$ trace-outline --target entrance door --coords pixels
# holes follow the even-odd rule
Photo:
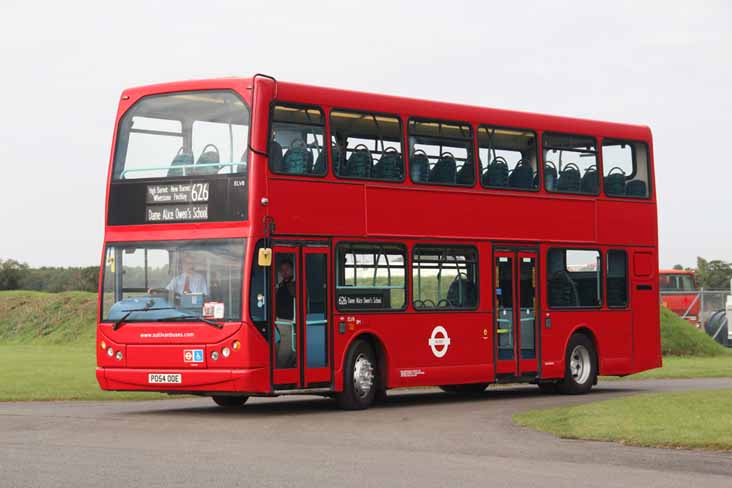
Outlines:
[[[273,246],[274,258],[272,264],[272,293],[273,301],[271,327],[273,382],[275,389],[292,388],[311,388],[329,386],[331,381],[329,345],[331,332],[329,314],[329,275],[330,252],[328,247],[305,244],[294,246]]]
[[[538,366],[537,347],[538,322],[537,255],[536,251],[505,248],[500,248],[494,252],[494,320],[496,371],[497,375],[514,376],[523,376],[535,374]]]

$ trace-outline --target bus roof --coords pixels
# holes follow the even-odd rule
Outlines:
[[[648,126],[595,120],[484,107],[469,105],[332,88],[281,81],[277,81],[277,99],[282,102],[315,99],[320,104],[336,108],[360,109],[394,114],[407,113],[412,116],[435,117],[459,121],[482,121],[520,128],[539,128],[546,131],[569,132],[581,131],[600,134],[607,137],[628,138],[638,140],[651,140],[651,131]],[[232,77],[181,81],[135,87],[124,90],[122,96],[135,98],[149,94],[201,89],[212,89],[236,86],[251,89],[253,78]]]

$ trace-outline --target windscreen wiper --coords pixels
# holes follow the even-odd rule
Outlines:
[[[114,331],[118,330],[123,324],[128,317],[134,312],[154,311],[159,310],[170,310],[175,308],[173,307],[162,307],[158,308],[144,307],[143,308],[133,309],[124,310],[125,314],[118,319],[114,321],[113,328]]]
[[[171,317],[163,319],[159,319],[158,321],[200,321],[212,326],[218,329],[223,329],[224,325],[218,322],[205,318],[201,316],[187,315],[183,315],[181,316]]]

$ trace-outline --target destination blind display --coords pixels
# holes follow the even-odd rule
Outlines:
[[[148,185],[146,196],[146,222],[166,222],[208,220],[209,182],[188,182],[182,183],[155,185]]]
[[[180,180],[169,182],[132,180],[128,181],[113,181],[110,189],[108,225],[156,224],[190,222],[206,222],[246,220],[248,192],[245,177],[237,177],[188,180]]]
[[[390,289],[368,288],[357,288],[339,287],[337,290],[337,302],[339,310],[358,310],[381,309],[390,308]]]

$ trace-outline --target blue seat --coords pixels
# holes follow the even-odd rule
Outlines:
[[[373,163],[373,159],[370,151],[364,144],[358,144],[353,150],[343,170],[342,175],[344,176],[360,178],[367,178],[371,176],[371,171]]]
[[[626,176],[624,171],[618,167],[613,167],[604,178],[605,193],[610,196],[624,196],[626,191],[625,186]]]
[[[581,192],[588,194],[597,194],[599,191],[599,182],[597,169],[594,165],[587,168],[581,180]]]
[[[297,174],[302,175],[310,173],[312,168],[313,158],[312,154],[302,139],[294,139],[291,143],[289,148],[283,157],[282,172],[289,174]]]
[[[170,168],[167,173],[167,177],[185,176],[193,173],[190,165],[193,165],[194,159],[192,153],[184,152],[183,146],[181,147],[171,163]],[[187,168],[180,166],[188,166]]]
[[[527,160],[519,160],[508,178],[509,186],[512,188],[527,189],[531,189],[533,185],[534,177],[532,166]]]
[[[565,192],[580,192],[581,188],[581,182],[580,171],[577,165],[573,163],[569,163],[560,171],[557,183],[557,190]]]
[[[464,163],[458,171],[456,177],[456,183],[462,185],[472,185],[475,180],[475,166],[473,161],[470,157]]]
[[[387,180],[401,180],[402,174],[403,163],[401,154],[393,147],[389,147],[383,152],[379,161],[373,166],[372,175],[373,178]]]
[[[209,144],[204,147],[202,152],[195,164],[194,171],[195,175],[212,175],[217,174],[220,168],[220,157],[218,149],[215,145]]]
[[[645,182],[640,180],[632,180],[627,183],[626,187],[625,192],[627,196],[638,197],[644,197],[648,196],[647,190],[647,186]]]
[[[499,156],[494,158],[492,162],[487,167],[482,176],[482,185],[489,187],[505,187],[508,185],[509,175],[508,165],[506,161],[503,157]]]
[[[421,150],[415,150],[410,159],[410,174],[412,181],[417,182],[424,183],[428,182],[429,172],[429,160],[425,152]]]
[[[429,176],[429,181],[434,183],[453,184],[456,182],[457,170],[457,165],[454,156],[448,152],[442,154],[437,162],[430,171]]]

